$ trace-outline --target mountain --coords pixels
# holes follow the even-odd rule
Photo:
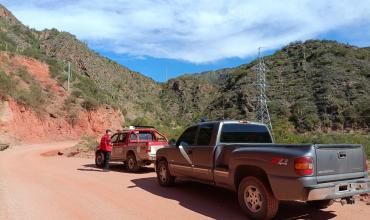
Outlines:
[[[368,129],[370,120],[370,61],[370,51],[366,48],[360,48],[331,41],[324,41],[310,40],[305,42],[295,42],[264,58],[265,62],[269,69],[267,76],[267,90],[268,102],[273,121],[278,122],[282,120],[292,123],[296,129],[302,132],[318,130]],[[253,69],[257,61],[234,68],[194,75],[189,75],[172,80],[166,83],[165,88],[169,91],[167,97],[175,98],[174,104],[167,106],[170,108],[178,105],[179,112],[178,117],[188,120],[195,115],[206,116],[213,119],[224,118],[253,119],[255,115],[256,97],[256,89],[255,84],[256,74]],[[199,88],[204,89],[198,93]]]
[[[159,83],[96,53],[70,33],[59,31],[55,29],[39,31],[24,26],[4,7],[0,5],[0,50],[11,56],[20,56],[32,58],[48,66],[51,76],[65,92],[67,85],[67,65],[71,61],[72,73],[71,91],[67,92],[67,97],[64,105],[68,110],[70,105],[92,112],[104,106],[110,106],[123,113],[125,124],[152,124],[169,133],[173,132],[204,117],[211,119],[243,119],[254,120],[256,107],[256,89],[255,84],[256,74],[253,68],[258,61],[236,67],[201,73],[184,75],[163,83]],[[267,92],[269,107],[276,134],[281,135],[286,131],[303,133],[317,131],[368,131],[370,124],[370,48],[360,48],[332,41],[309,40],[305,42],[293,42],[269,56],[263,57],[269,70],[267,74]],[[10,97],[17,99],[15,94],[6,94]],[[44,114],[41,109],[34,109]],[[29,105],[32,109],[38,106]]]

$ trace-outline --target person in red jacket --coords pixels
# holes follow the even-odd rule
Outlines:
[[[112,149],[111,137],[111,133],[112,133],[110,129],[107,129],[105,134],[101,139],[99,147],[99,149],[103,152],[104,156],[104,165],[103,169],[104,171],[108,171],[109,167],[109,163]]]

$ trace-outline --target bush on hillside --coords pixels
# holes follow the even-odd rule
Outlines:
[[[99,105],[98,101],[94,100],[96,99],[90,98],[86,98],[81,104],[82,107],[88,111],[94,111],[98,109]]]
[[[17,82],[5,73],[6,72],[0,71],[0,99],[3,100],[9,96],[11,96],[13,93],[16,87]]]

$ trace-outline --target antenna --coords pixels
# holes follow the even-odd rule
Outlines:
[[[253,68],[256,72],[257,78],[256,76],[257,95],[256,99],[257,101],[257,105],[256,120],[264,124],[268,127],[270,131],[272,136],[273,136],[273,130],[267,104],[266,87],[266,73],[268,70],[267,66],[266,66],[263,58],[261,55],[261,47],[259,47],[258,50],[258,64]]]

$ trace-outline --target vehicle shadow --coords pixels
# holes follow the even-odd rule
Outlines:
[[[236,193],[220,188],[198,183],[190,182],[179,182],[173,187],[163,187],[159,186],[155,177],[151,177],[149,178],[144,178],[131,180],[136,185],[132,186],[129,186],[128,189],[135,187],[139,187],[155,195],[178,201],[181,206],[208,217],[215,219],[246,219],[246,218],[240,209],[237,199]],[[280,204],[279,211],[275,219],[319,219],[330,219],[336,217],[334,213],[327,211],[312,209],[303,202],[284,202]]]
[[[109,165],[109,170],[114,172],[129,173],[131,173],[126,170],[125,164],[124,166],[122,163],[114,163]],[[98,168],[97,168],[95,164],[86,164],[82,166],[87,168],[79,168],[76,170],[83,171],[89,171],[102,172],[102,169]],[[153,172],[155,171],[153,167],[141,167],[140,170],[135,174],[141,174]]]

